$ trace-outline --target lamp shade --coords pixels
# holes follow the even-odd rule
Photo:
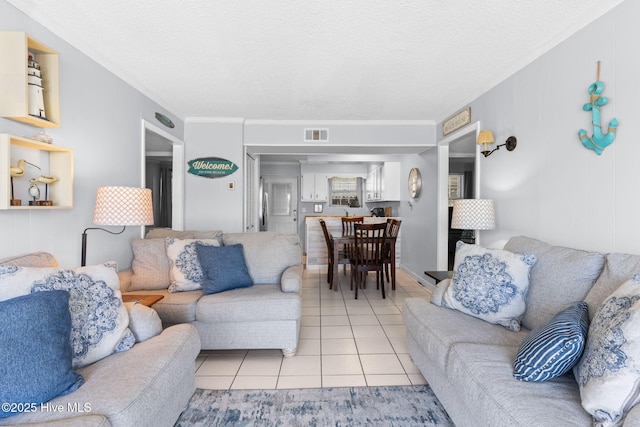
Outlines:
[[[477,143],[479,145],[484,145],[486,149],[486,144],[493,144],[495,141],[494,135],[493,135],[492,131],[488,130],[481,130],[478,136]]]
[[[146,188],[126,187],[117,187],[103,186],[98,188],[93,218],[93,223],[100,225],[115,225],[119,226],[136,225],[152,225],[154,222],[151,190]]]
[[[451,224],[451,228],[469,230],[487,230],[495,228],[495,218],[493,200],[489,199],[459,199],[454,201]]]

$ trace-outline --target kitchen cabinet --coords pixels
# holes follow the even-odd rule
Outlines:
[[[0,72],[0,92],[3,96],[0,100],[0,116],[41,128],[58,128],[60,124],[59,79],[59,56],[57,52],[30,37],[25,32],[9,31],[1,31],[0,36],[0,62],[2,66]],[[28,63],[30,54],[39,65],[42,77],[44,109],[45,118],[29,115]]]
[[[62,147],[8,134],[0,134],[0,209],[6,210],[23,209],[67,209],[73,207],[73,184],[74,176],[73,153],[71,149]],[[48,192],[48,199],[52,202],[52,206],[28,206],[30,198],[28,191],[30,179],[38,177],[42,175],[56,177],[57,181],[48,185],[38,182],[41,196],[39,200],[45,201],[45,192]],[[21,159],[39,167],[39,169],[28,164],[24,165],[25,175],[14,178],[14,198],[23,200],[21,206],[11,206],[11,188],[10,167],[18,164]]]
[[[301,177],[301,202],[328,202],[328,174],[310,173],[303,173]]]
[[[401,178],[400,173],[400,162],[385,162],[381,165],[371,165],[368,173],[366,187],[366,199],[368,202],[383,201],[400,201]]]

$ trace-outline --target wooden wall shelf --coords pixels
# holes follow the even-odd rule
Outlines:
[[[5,210],[36,209],[69,209],[73,207],[74,165],[74,158],[72,149],[62,147],[8,134],[0,134],[0,209]],[[60,180],[48,186],[48,195],[53,204],[52,206],[29,206],[28,203],[30,199],[28,192],[29,180],[42,175],[48,175],[56,177]],[[16,166],[20,158],[39,166],[41,170],[28,165],[25,176],[14,178],[14,198],[22,200],[22,206],[11,206],[11,191],[10,166]],[[38,183],[41,194],[40,200],[45,200],[45,185]]]
[[[0,36],[0,91],[2,95],[0,101],[0,116],[41,128],[60,128],[59,54],[45,45],[30,37],[25,32],[1,31]],[[29,115],[29,103],[27,70],[29,51],[33,54],[35,60],[40,64],[43,80],[43,93],[46,119]]]

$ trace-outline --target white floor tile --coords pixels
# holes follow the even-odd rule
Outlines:
[[[322,326],[320,331],[322,339],[341,338],[352,338],[353,336],[351,326]]]
[[[397,354],[398,357],[404,369],[407,374],[420,374],[420,370],[419,369],[414,363],[409,354]]]
[[[284,358],[282,362],[280,373],[280,377],[285,376],[304,376],[308,375],[317,376],[321,376],[321,358],[320,354],[315,356],[296,356],[292,358]]]
[[[296,354],[296,356],[317,355],[321,355],[320,339],[299,339]]]
[[[358,351],[355,342],[354,338],[343,338],[341,339],[325,339],[321,340],[321,350],[323,355],[335,355],[354,354],[358,354]]]
[[[349,317],[345,315],[329,315],[325,316],[322,316],[321,322],[322,326],[349,326],[350,324]]]
[[[402,374],[406,374],[400,362],[395,354],[382,354],[380,355],[360,355],[363,370],[366,375]]]
[[[308,376],[280,376],[277,385],[276,389],[293,389],[316,388],[320,388],[322,385],[322,377],[318,375],[319,376]]]
[[[320,337],[320,327],[308,327],[302,326],[300,327],[300,331],[299,338],[302,339],[319,339]]]
[[[275,376],[279,375],[283,357],[282,356],[264,355],[257,355],[255,356],[247,355],[238,372],[238,376],[267,376],[271,375]]]
[[[195,387],[200,389],[221,390],[228,390],[233,382],[235,376],[196,376],[195,381]]]
[[[320,326],[320,316],[309,316],[303,315],[302,317],[301,315],[301,320],[300,324],[302,327],[309,326]]]
[[[368,338],[360,337],[356,339],[356,343],[358,354],[395,354],[393,348],[387,338]]]
[[[366,386],[366,381],[364,375],[322,375],[322,387],[361,387]]]
[[[230,356],[208,356],[206,360],[204,361],[196,372],[196,376],[221,375],[227,375],[236,376],[244,358],[244,355]]]
[[[368,386],[389,386],[408,385],[412,385],[411,381],[407,375],[365,375]]]
[[[357,355],[322,355],[322,372],[323,376],[328,375],[346,375],[363,374],[359,356]]]
[[[373,314],[369,314],[365,315],[349,315],[349,318],[351,325],[379,325],[380,323],[377,317]]]
[[[277,384],[278,376],[237,376],[231,385],[230,389],[275,389]]]
[[[414,385],[424,385],[428,384],[427,380],[424,378],[422,374],[408,374],[408,376],[413,386]]]
[[[379,325],[356,325],[352,326],[353,332],[354,337],[358,338],[362,337],[371,338],[386,338],[385,332],[383,328]]]

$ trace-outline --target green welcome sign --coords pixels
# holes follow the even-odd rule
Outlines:
[[[221,178],[230,175],[238,170],[238,166],[232,162],[223,158],[211,157],[207,157],[205,158],[199,158],[188,161],[189,166],[188,173],[207,178]]]

